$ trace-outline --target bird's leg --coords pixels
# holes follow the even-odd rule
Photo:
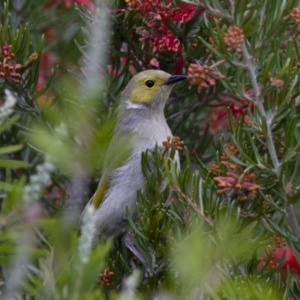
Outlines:
[[[136,256],[146,269],[146,270],[148,274],[152,274],[152,270],[153,270],[152,266],[149,266],[149,264],[143,255],[136,247],[134,244],[133,238],[131,234],[127,232],[124,236],[123,239],[123,241],[126,247]]]

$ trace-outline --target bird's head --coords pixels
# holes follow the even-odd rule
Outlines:
[[[175,83],[180,81],[186,79],[186,76],[180,75],[171,75],[163,71],[157,70],[146,70],[135,75],[130,81],[122,93],[122,98],[125,102],[128,108],[156,107],[157,106],[163,107],[168,99],[172,88]]]

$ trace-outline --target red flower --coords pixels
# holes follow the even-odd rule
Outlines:
[[[39,91],[45,87],[47,80],[52,74],[52,69],[54,65],[58,63],[58,59],[53,53],[48,51],[49,52],[46,52],[42,55],[40,69],[37,87],[37,91]],[[38,98],[38,102],[41,104],[47,102],[51,103],[52,101],[52,97],[45,94],[43,94]]]
[[[248,102],[244,100],[240,100],[242,101],[238,104],[234,102],[230,103],[229,107],[233,115],[233,116],[237,117],[237,116],[241,115],[248,106]]]
[[[174,36],[170,30],[162,30],[162,29],[159,31],[164,32],[162,33],[166,35],[162,37],[158,36],[155,36],[154,39],[154,44],[158,49],[158,51],[163,52],[167,51],[174,52],[179,52],[180,50],[180,41]]]
[[[176,38],[171,31],[164,27],[161,27],[158,29],[162,36],[158,34],[153,34],[146,36],[143,37],[138,40],[143,41],[147,39],[152,39],[154,43],[154,47],[156,47],[159,52],[165,52],[167,51],[172,52],[176,52],[176,53],[180,52],[180,43],[179,39]]]
[[[208,128],[208,129],[211,134],[215,134],[227,128],[228,124],[227,111],[226,107],[222,106],[215,106],[210,109],[207,114],[204,126],[204,129]]]
[[[223,96],[222,101],[214,101],[213,104],[218,105],[211,108],[208,113],[206,119],[205,128],[208,127],[209,131],[213,134],[219,132],[223,129],[227,127],[228,123],[228,114],[227,107],[229,107],[231,111],[233,116],[236,118],[240,116],[245,112],[249,106],[251,110],[254,111],[254,107],[251,103],[250,106],[248,101],[243,99],[237,100],[234,99],[230,96]],[[249,97],[252,97],[253,92],[254,91],[250,90],[246,92]]]
[[[45,52],[42,56],[40,70],[38,81],[37,90],[41,90],[45,85],[46,84],[46,80],[52,73],[52,69],[54,65],[58,63],[58,59],[53,53],[48,51],[49,52]]]
[[[173,10],[173,14],[172,18],[174,21],[181,22],[181,23],[190,21],[195,15],[200,15],[201,13],[202,12],[197,12],[197,9],[201,6],[198,4],[191,3],[187,3],[181,2],[178,7]]]
[[[293,271],[299,275],[300,275],[300,267],[291,249],[291,248],[287,245],[276,248],[272,253],[271,259],[269,262],[267,258],[263,258],[262,262],[260,265],[260,267],[264,266],[267,262],[269,264],[265,267],[269,270],[273,268],[278,266],[281,261],[283,261],[283,264],[280,269],[281,272],[286,272],[289,268],[289,270]]]
[[[9,45],[4,45],[0,51],[0,77],[1,79],[5,79],[13,83],[18,84],[20,83],[21,75],[21,71],[23,67],[24,66],[20,64],[15,62],[15,53],[10,53],[11,47],[13,46]]]
[[[178,7],[172,7],[174,1],[168,0],[169,1],[155,0],[125,0],[129,8],[129,10],[133,10],[140,13],[140,14],[150,16],[151,22],[149,25],[151,27],[155,26],[155,23],[163,23],[165,24],[171,20],[178,22],[188,22],[197,14],[201,14],[196,12],[200,5],[201,4],[185,3],[184,2],[180,3]]]
[[[4,47],[3,45],[2,52],[3,56],[6,57],[9,55],[10,50],[12,46],[13,45],[5,45]]]
[[[173,74],[176,75],[182,74],[182,69],[184,66],[185,62],[183,57],[180,57],[180,59],[179,57],[175,63],[175,66]]]
[[[260,188],[261,187],[253,182],[255,178],[255,174],[251,173],[252,174],[237,174],[233,172],[228,172],[227,171],[226,176],[222,176],[214,177],[214,179],[218,186],[217,194],[221,194],[225,192],[236,191],[239,196],[239,198],[241,201],[253,199],[254,198],[256,194],[256,190]]]

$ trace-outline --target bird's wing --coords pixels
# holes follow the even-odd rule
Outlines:
[[[108,148],[105,160],[105,163],[102,176],[96,191],[91,200],[90,201],[96,209],[100,206],[105,197],[106,192],[109,190],[110,186],[112,172],[118,168],[123,166],[130,157],[131,157],[134,143],[134,136],[130,133],[126,133],[122,135],[115,135],[112,140]]]
[[[95,193],[91,200],[91,201],[95,208],[98,208],[101,204],[104,198],[105,194],[109,188],[110,187],[109,180],[108,176],[103,175]]]

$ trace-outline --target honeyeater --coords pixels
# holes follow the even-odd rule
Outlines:
[[[136,209],[135,210],[138,189],[143,193],[145,186],[141,163],[141,154],[147,150],[153,150],[156,145],[161,146],[163,141],[172,134],[164,115],[164,108],[174,84],[187,78],[182,75],[171,75],[163,71],[157,70],[145,70],[133,76],[121,94],[120,101],[117,112],[116,124],[110,144],[108,148],[100,181],[96,191],[87,205],[94,205],[96,210],[95,215],[97,232],[106,239],[110,239],[118,236],[127,231],[126,214],[126,206],[131,214],[134,218]]]

